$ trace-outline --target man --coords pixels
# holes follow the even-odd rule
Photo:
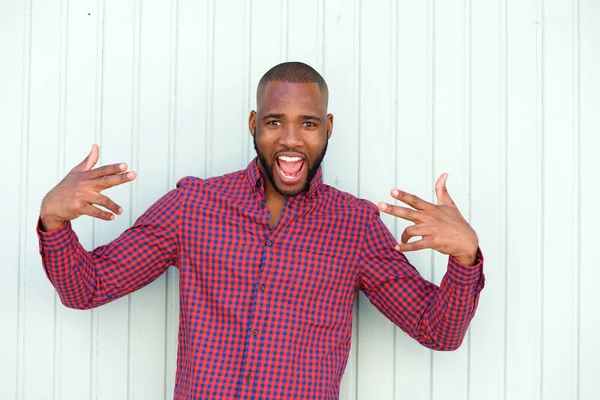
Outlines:
[[[100,191],[135,179],[124,163],[92,169],[100,154],[95,144],[89,156],[63,179],[43,200],[38,228],[44,269],[66,307],[89,309],[109,302],[151,283],[171,265],[179,267],[180,291],[180,324],[175,399],[336,399],[350,347],[353,302],[357,291],[362,289],[373,304],[393,322],[425,346],[439,350],[458,349],[474,314],[483,284],[482,257],[475,232],[463,218],[447,192],[445,174],[436,182],[437,206],[408,193],[392,190],[392,196],[410,206],[375,205],[323,184],[320,165],[333,129],[333,116],[327,113],[328,87],[317,71],[302,63],[283,63],[267,71],[257,87],[257,111],[250,112],[249,125],[258,157],[244,170],[208,179],[186,177],[147,210],[131,228],[109,244],[87,253],[78,243],[69,221],[85,214],[110,221],[123,210]],[[439,288],[423,279],[409,263],[402,252],[428,248],[449,254],[448,270]],[[403,232],[399,245],[380,219],[379,210],[416,223]],[[109,212],[98,209],[94,204],[105,207]],[[422,238],[408,244],[412,237]]]

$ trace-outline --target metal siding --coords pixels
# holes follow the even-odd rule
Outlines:
[[[0,399],[164,399],[172,396],[176,365],[178,314],[178,274],[175,268],[141,291],[90,312],[65,309],[41,269],[34,227],[43,195],[98,142],[101,146],[101,164],[125,161],[139,174],[134,184],[109,190],[109,195],[125,209],[124,215],[109,223],[82,218],[73,223],[86,249],[111,241],[183,175],[209,176],[243,168],[255,153],[247,127],[248,112],[255,107],[255,88],[264,70],[282,60],[303,60],[321,70],[330,86],[330,109],[335,115],[335,127],[324,166],[325,182],[375,202],[390,199],[389,191],[394,185],[434,201],[433,183],[442,172],[450,172],[449,191],[479,234],[486,259],[487,282],[476,317],[461,350],[437,354],[420,346],[383,317],[361,293],[356,299],[352,349],[341,387],[341,399],[497,399],[592,400],[600,397],[594,364],[600,356],[596,251],[600,222],[597,179],[600,120],[597,111],[600,101],[598,4],[591,0],[379,1],[312,0],[307,2],[265,0],[31,1],[0,3],[0,46],[3,54],[0,97],[0,173],[7,193],[0,197],[0,244],[6,269],[0,282]],[[425,251],[407,255],[424,277],[438,283],[445,272],[445,257]],[[399,237],[408,223],[384,215],[385,224]]]
[[[3,61],[0,71],[0,119],[2,126],[0,130],[11,134],[1,133],[0,160],[0,176],[6,188],[10,188],[10,196],[3,193],[0,198],[0,254],[3,254],[3,273],[0,282],[0,370],[0,398],[16,398],[20,386],[19,382],[23,374],[21,367],[23,350],[23,307],[23,287],[25,231],[24,227],[25,209],[22,205],[26,197],[26,189],[24,182],[27,175],[26,153],[28,130],[27,126],[29,78],[29,50],[31,34],[29,6],[25,1],[1,11],[0,18],[2,25],[2,33],[0,37],[0,47],[3,59],[11,60],[10,64]]]
[[[576,61],[578,77],[576,103],[578,112],[577,116],[576,133],[579,139],[577,148],[579,179],[579,211],[578,215],[579,231],[578,265],[579,273],[578,307],[577,322],[579,336],[576,343],[570,343],[577,346],[578,363],[577,368],[577,387],[581,399],[593,399],[600,398],[600,386],[598,382],[598,369],[597,365],[600,354],[600,314],[598,310],[600,295],[597,284],[600,279],[600,270],[598,266],[598,238],[600,238],[600,209],[598,205],[600,190],[597,184],[597,175],[600,170],[600,158],[597,153],[600,148],[600,115],[598,111],[600,104],[600,56],[599,47],[600,27],[596,18],[600,13],[600,3],[594,0],[582,0],[577,10]]]
[[[396,153],[402,157],[395,157],[396,173],[395,185],[411,193],[418,193],[421,197],[430,200],[433,192],[433,156],[432,147],[434,135],[433,124],[433,2],[400,2],[397,7],[397,61],[396,65],[397,97],[395,112],[396,132]],[[430,400],[432,395],[433,353],[398,329],[394,329],[396,361],[395,369],[396,399]],[[433,253],[426,251],[406,254],[410,261],[426,279],[432,280],[433,262]],[[396,223],[395,236],[400,237],[404,229],[412,223],[399,219]]]
[[[505,301],[497,301],[504,298],[506,286],[506,252],[505,233],[507,216],[506,208],[506,68],[502,61],[506,55],[506,25],[505,2],[482,2],[472,1],[469,24],[471,29],[469,58],[470,62],[468,78],[470,83],[470,117],[471,147],[470,219],[481,238],[481,246],[485,249],[486,265],[486,295],[481,298],[477,320],[473,322],[470,334],[468,394],[472,399],[487,398],[489,393],[495,393],[494,398],[501,399],[504,395],[504,362],[491,363],[487,360],[504,360],[505,348]]]
[[[506,57],[504,61],[507,70],[506,93],[507,168],[506,223],[505,232],[507,244],[506,261],[506,297],[500,301],[506,301],[506,328],[505,332],[506,352],[504,363],[506,399],[516,398],[539,399],[540,395],[540,292],[541,258],[540,236],[542,211],[540,205],[541,192],[539,183],[540,159],[540,130],[538,110],[540,99],[538,90],[539,60],[538,52],[540,24],[537,18],[537,0],[520,1],[508,0],[506,16],[508,23]]]

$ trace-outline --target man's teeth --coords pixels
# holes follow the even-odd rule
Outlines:
[[[285,162],[295,162],[300,161],[303,159],[300,157],[295,157],[283,156],[279,156],[278,159]]]

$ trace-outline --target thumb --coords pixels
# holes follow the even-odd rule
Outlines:
[[[77,171],[81,172],[91,170],[98,161],[99,157],[99,148],[97,144],[93,144],[92,148],[90,152],[86,158],[79,164],[73,168],[73,171]]]
[[[435,189],[437,200],[437,205],[444,205],[455,204],[447,191],[446,182],[448,178],[448,173],[443,173],[438,179],[435,185]]]

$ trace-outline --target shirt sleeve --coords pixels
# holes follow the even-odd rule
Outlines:
[[[439,287],[423,278],[402,253],[395,250],[397,242],[379,217],[379,212],[375,210],[375,216],[368,224],[359,259],[359,286],[374,306],[396,325],[424,346],[436,350],[457,350],[460,346],[476,310],[480,293],[484,286],[483,263],[483,256],[479,248],[475,266],[463,265],[453,257],[449,257],[447,271]]]
[[[39,240],[39,248],[44,269],[48,278],[57,291],[63,304],[68,307],[78,309],[89,309],[107,303],[130,293],[154,281],[171,265],[178,265],[178,241],[183,188],[178,188],[169,192],[153,204],[135,223],[115,240],[90,252],[86,251],[79,242],[70,222],[66,222],[61,226],[49,232],[42,231],[38,220],[37,232]]]

